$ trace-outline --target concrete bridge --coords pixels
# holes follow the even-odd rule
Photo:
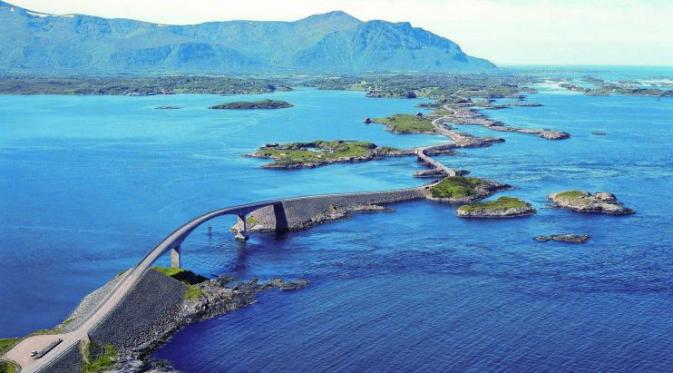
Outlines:
[[[277,214],[278,220],[282,219],[283,213],[283,200],[272,200],[229,207],[213,211],[200,216],[183,225],[167,237],[148,254],[148,256],[156,252],[160,256],[170,250],[171,260],[171,267],[179,268],[181,265],[181,247],[182,243],[196,228],[209,221],[222,216],[229,215],[236,215],[239,223],[242,229],[236,233],[236,239],[244,241],[248,239],[247,224],[247,216],[252,212],[271,205]]]
[[[192,219],[168,235],[151,250],[133,267],[124,273],[114,287],[103,300],[99,302],[95,309],[76,329],[67,332],[29,336],[23,339],[1,358],[13,362],[20,366],[22,373],[57,371],[52,368],[60,359],[79,350],[80,342],[89,340],[89,335],[111,315],[122,301],[137,285],[161,256],[170,252],[172,267],[179,267],[181,263],[181,244],[196,228],[213,219],[227,215],[237,215],[241,229],[235,237],[244,241],[248,237],[247,218],[252,212],[262,209],[272,209],[275,230],[281,231],[308,219],[317,212],[332,208],[363,204],[385,204],[424,198],[426,186],[390,191],[323,195],[286,199],[271,200],[228,207],[212,211]],[[31,351],[38,351],[39,358],[31,357]]]

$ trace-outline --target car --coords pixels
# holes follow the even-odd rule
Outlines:
[[[30,357],[36,357],[39,353],[39,352],[35,350],[30,352]]]

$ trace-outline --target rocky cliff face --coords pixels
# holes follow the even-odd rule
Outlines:
[[[80,15],[52,15],[33,12],[0,1],[0,72],[85,73],[208,73],[298,71],[360,72],[369,71],[474,71],[495,68],[490,62],[468,56],[455,43],[409,24],[380,21],[363,22],[343,12],[333,12],[312,16],[293,22],[266,22],[244,21],[215,22],[183,26],[165,25],[122,19],[110,19]]]

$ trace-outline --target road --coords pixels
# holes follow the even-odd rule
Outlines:
[[[219,209],[200,216],[188,222],[170,234],[156,246],[132,268],[124,273],[122,278],[86,321],[81,324],[78,328],[70,332],[29,336],[22,340],[2,357],[19,365],[22,373],[40,372],[58,360],[61,356],[75,348],[79,348],[80,341],[87,340],[90,332],[110,315],[126,296],[140,281],[156,260],[175,246],[180,245],[185,238],[200,225],[214,218],[225,215],[245,215],[260,208],[289,201],[313,198],[332,197],[345,194],[331,194],[327,195],[311,196],[258,202]],[[462,135],[445,127],[441,122],[449,117],[440,117],[432,121],[433,125],[440,134],[450,137],[455,143],[435,145],[416,149],[416,155],[425,162],[446,175],[453,176],[459,175],[459,171],[445,166],[428,155],[429,151],[455,147],[464,140]],[[63,341],[39,359],[30,358],[31,351],[41,351],[59,338]],[[349,195],[364,195],[370,193],[350,193]]]

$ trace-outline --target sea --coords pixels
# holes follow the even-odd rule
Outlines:
[[[186,372],[409,371],[549,371],[600,372],[670,371],[673,364],[673,197],[673,98],[626,96],[589,97],[546,84],[526,99],[544,106],[484,111],[487,116],[517,127],[547,128],[571,133],[569,140],[551,141],[525,134],[494,132],[478,126],[461,126],[460,130],[477,135],[503,137],[507,141],[487,148],[461,150],[455,155],[438,157],[446,166],[469,170],[471,175],[509,184],[513,187],[492,197],[513,196],[529,201],[538,212],[532,217],[497,220],[464,220],[456,217],[455,206],[423,201],[394,204],[388,212],[361,214],[299,232],[255,234],[245,243],[237,242],[229,230],[235,218],[226,216],[212,222],[213,235],[202,226],[183,243],[183,267],[208,276],[230,275],[240,279],[305,278],[311,282],[307,288],[293,292],[267,291],[250,307],[184,328],[153,355]],[[266,161],[245,156],[264,144],[319,140],[362,140],[405,149],[450,141],[439,135],[395,135],[378,124],[365,125],[362,118],[425,111],[417,106],[425,100],[367,98],[363,92],[319,90],[299,87],[292,91],[250,96],[185,95],[140,97],[110,96],[0,96],[0,337],[14,337],[59,324],[84,296],[130,266],[179,225],[207,211],[252,201],[316,194],[383,190],[420,185],[428,181],[412,177],[422,166],[410,157],[298,170],[273,170],[261,168]],[[626,216],[583,215],[550,207],[546,195],[569,189],[612,192],[637,214]],[[539,74],[664,82],[673,79],[673,69],[593,68],[533,70]],[[264,98],[283,99],[295,105],[291,109],[247,111],[208,110],[213,104]],[[589,234],[592,240],[583,245],[536,242],[534,236],[561,233]],[[180,110],[157,110],[160,105],[179,105]]]

